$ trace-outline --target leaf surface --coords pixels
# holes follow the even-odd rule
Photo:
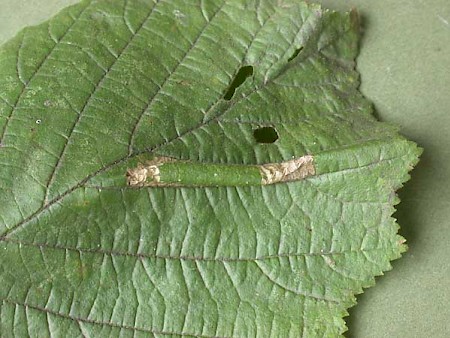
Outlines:
[[[0,300],[0,331],[3,336],[32,337],[183,336],[206,337],[334,337],[344,333],[346,309],[355,303],[355,294],[374,284],[374,277],[391,268],[389,261],[399,257],[404,248],[394,218],[395,190],[401,187],[421,150],[398,134],[395,127],[376,121],[368,101],[358,92],[359,76],[354,69],[358,46],[358,18],[355,12],[339,13],[293,0],[108,1],[86,1],[68,8],[41,26],[27,28],[0,48]],[[271,185],[246,184],[246,170],[269,163],[278,164],[307,155],[314,159],[314,175]],[[168,157],[184,164],[185,176],[177,176],[177,184],[136,187],[127,186],[126,171],[154,158]]]

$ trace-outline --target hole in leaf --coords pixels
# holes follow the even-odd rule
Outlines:
[[[288,62],[292,61],[293,59],[297,57],[300,52],[302,51],[303,47],[302,45],[301,47],[297,48],[292,55],[288,60]]]
[[[256,142],[261,143],[274,143],[279,137],[277,131],[272,127],[260,127],[262,128],[255,129],[253,133]]]
[[[237,88],[244,83],[244,82],[249,76],[253,75],[253,66],[244,66],[239,69],[239,70],[227,91],[224,96],[225,101],[226,100],[231,100]]]

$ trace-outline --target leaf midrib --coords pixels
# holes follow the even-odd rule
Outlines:
[[[240,262],[244,263],[284,258],[301,257],[316,257],[337,256],[358,253],[381,251],[385,252],[388,247],[380,247],[368,249],[361,249],[357,250],[353,249],[339,251],[317,252],[300,252],[286,253],[268,254],[260,256],[250,257],[213,257],[201,256],[179,255],[164,255],[153,253],[138,253],[116,250],[110,250],[95,248],[87,248],[73,247],[54,244],[29,242],[11,238],[0,238],[1,242],[16,244],[23,246],[35,247],[40,249],[45,248],[58,250],[71,251],[81,253],[88,253],[115,256],[120,256],[133,257],[139,259],[153,259],[174,260],[187,261],[206,262],[229,263]]]
[[[0,241],[7,238],[22,226],[32,221],[42,213],[49,209],[50,207],[59,202],[72,193],[80,188],[83,188],[85,184],[91,179],[102,173],[103,173],[119,165],[136,156],[140,155],[145,152],[141,152],[131,156],[126,156],[100,169],[91,175],[87,176],[77,184],[52,200],[32,214],[20,222],[4,231],[4,233],[0,235]],[[389,143],[395,140],[399,140],[401,137],[396,137],[386,140],[374,139],[366,141],[362,143],[357,143],[344,147],[339,147],[325,151],[328,152],[358,146],[363,146],[369,144],[382,142],[385,143]],[[408,156],[404,153],[403,155],[391,158],[388,158],[368,164],[366,167],[382,162],[387,161]],[[360,166],[356,168],[345,169],[335,172],[325,173],[311,177],[312,178],[336,173],[345,171],[356,170],[360,170]],[[162,189],[158,187],[147,187],[144,189]],[[128,189],[132,188],[120,187],[119,190]],[[105,187],[97,187],[101,189]]]

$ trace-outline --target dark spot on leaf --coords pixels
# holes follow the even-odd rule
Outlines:
[[[253,66],[244,66],[239,69],[239,70],[229,87],[224,97],[225,100],[231,100],[237,88],[242,85],[247,78],[252,75],[253,75]]]
[[[301,51],[302,51],[303,47],[302,46],[298,48],[297,48],[288,60],[288,62],[289,62],[296,58]]]
[[[261,143],[274,143],[279,137],[277,131],[272,127],[260,127],[262,128],[255,129],[253,133],[254,139],[255,137],[256,142]]]

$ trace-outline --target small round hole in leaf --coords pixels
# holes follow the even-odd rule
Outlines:
[[[260,127],[262,128],[255,129],[253,133],[256,142],[261,143],[274,143],[279,137],[277,131],[272,127]]]

